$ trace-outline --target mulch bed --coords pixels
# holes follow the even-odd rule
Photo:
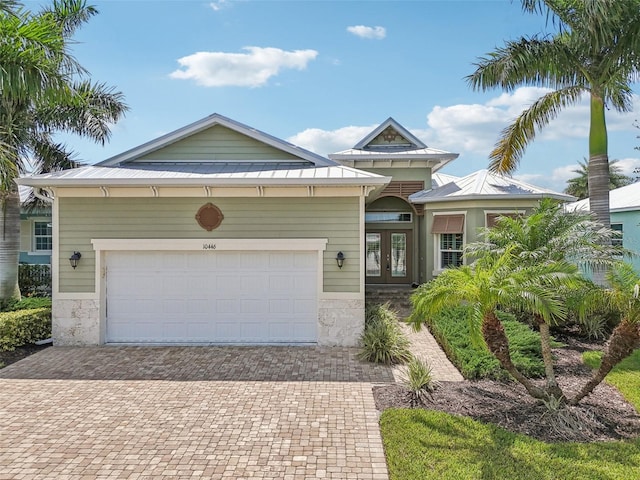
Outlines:
[[[515,382],[503,382],[488,380],[478,381],[442,382],[432,397],[422,408],[437,410],[468,417],[487,423],[492,423],[512,432],[524,434],[546,442],[570,441],[585,442],[633,439],[640,437],[640,416],[633,406],[624,399],[617,389],[603,382],[577,406],[567,407],[562,415],[550,415],[544,405],[529,396],[523,387]],[[558,382],[567,396],[571,396],[590,378],[591,370],[581,361],[581,352],[592,346],[571,340],[569,347],[554,349]],[[412,405],[405,389],[400,385],[374,387],[374,396],[378,410],[395,407],[411,409]]]
[[[34,345],[32,344],[19,347],[12,351],[0,351],[0,369],[25,358],[44,349],[49,347],[52,344],[38,345]]]

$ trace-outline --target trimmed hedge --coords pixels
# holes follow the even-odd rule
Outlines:
[[[511,377],[500,365],[497,359],[489,352],[485,346],[477,346],[472,343],[470,334],[468,317],[470,310],[464,306],[444,312],[429,323],[430,330],[451,361],[466,379],[480,379],[484,378],[499,379],[506,379]],[[501,312],[497,313],[504,326],[506,334],[509,340],[511,356],[516,367],[527,377],[541,377],[544,373],[539,334],[523,324],[517,321],[513,315]]]
[[[51,337],[51,308],[38,308],[0,313],[0,351],[8,351],[13,350],[18,347]]]

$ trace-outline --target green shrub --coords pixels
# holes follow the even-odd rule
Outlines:
[[[0,313],[0,351],[4,351],[13,350],[17,347],[33,343],[39,340],[45,339],[51,336],[51,308],[36,308],[32,309]]]
[[[410,360],[407,371],[402,380],[404,385],[407,389],[411,400],[411,404],[415,406],[425,404],[432,394],[437,389],[438,384],[433,377],[431,368],[427,361],[415,357]]]
[[[429,323],[430,329],[436,339],[452,362],[460,371],[463,376],[468,379],[479,379],[483,378],[502,379],[510,378],[509,374],[501,368],[498,360],[483,346],[475,345],[472,341],[468,322],[469,309],[461,307],[444,312]],[[510,345],[510,350],[513,361],[517,368],[525,375],[529,377],[541,377],[544,373],[539,334],[517,320],[510,314],[498,312],[498,316],[504,326]]]
[[[594,314],[586,317],[581,320],[578,325],[582,334],[590,340],[603,340],[609,335],[608,321],[606,317],[598,314]]]
[[[358,354],[358,358],[375,363],[392,364],[404,363],[411,358],[411,354],[409,350],[409,341],[402,331],[398,323],[397,317],[395,313],[389,309],[388,305],[374,305],[366,309],[365,329],[361,339],[361,348]]]
[[[5,311],[13,311],[33,309],[42,308],[51,308],[52,304],[52,301],[50,297],[24,297],[19,301],[14,303]]]

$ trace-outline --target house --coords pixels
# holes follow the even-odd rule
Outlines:
[[[622,237],[612,240],[627,249],[634,252],[639,255],[625,260],[633,266],[635,271],[640,274],[640,181],[629,185],[609,191],[611,229],[619,231]],[[589,211],[590,207],[589,198],[566,205],[567,210]]]
[[[23,178],[17,183],[45,190],[53,200],[53,337],[56,345],[79,345],[113,343],[206,343],[355,345],[364,328],[364,284],[409,284],[427,281],[447,266],[465,262],[459,253],[464,243],[475,239],[475,228],[491,222],[497,215],[524,212],[544,196],[565,199],[572,198],[483,172],[459,179],[436,172],[458,155],[428,147],[390,117],[353,148],[325,158],[226,117],[215,114],[93,166]]]
[[[464,261],[462,251],[465,244],[478,240],[478,227],[492,226],[499,215],[527,214],[544,196],[570,202],[576,198],[481,170],[461,178],[436,172],[459,155],[428,147],[390,117],[352,149],[329,155],[329,158],[352,167],[390,177],[391,181],[378,195],[368,197],[365,210],[366,258],[366,284],[409,284],[427,282],[447,267],[461,265]]]
[[[19,193],[22,206],[20,216],[20,233],[21,231],[19,262],[22,264],[43,264],[50,265],[53,241],[52,236],[52,215],[50,206],[40,206],[30,209],[25,205],[31,194],[32,188],[25,186],[19,186]]]

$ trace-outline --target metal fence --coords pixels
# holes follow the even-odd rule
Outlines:
[[[31,296],[50,296],[52,291],[51,274],[51,267],[47,264],[19,264],[19,286],[22,295]]]

